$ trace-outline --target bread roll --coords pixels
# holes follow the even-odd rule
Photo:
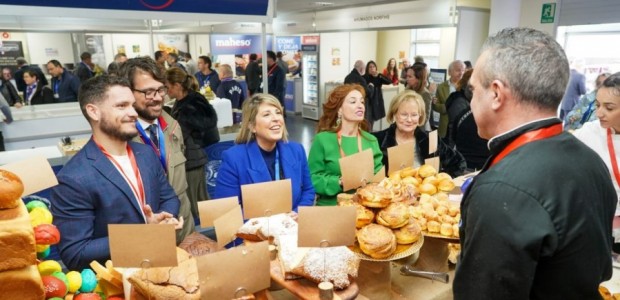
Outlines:
[[[418,241],[421,235],[421,228],[417,221],[413,218],[410,218],[407,225],[398,229],[394,230],[394,232],[398,244],[410,244],[414,243]]]
[[[389,228],[376,224],[369,224],[358,231],[357,238],[362,252],[376,259],[382,259],[390,257],[395,252],[397,244],[395,235]]]
[[[453,217],[454,217],[459,214],[460,210],[460,208],[456,205],[450,205],[449,210],[449,215]]]
[[[410,178],[411,178],[417,175],[417,172],[418,170],[411,167],[406,167],[400,171],[400,174],[404,181],[407,177]]]
[[[429,177],[434,175],[437,174],[437,171],[433,166],[424,164],[426,165],[422,165],[418,170],[418,175],[419,175],[423,178]]]
[[[377,213],[377,223],[393,229],[398,228],[405,226],[408,222],[410,216],[408,206],[401,202],[394,202],[388,206]]]
[[[439,222],[435,221],[429,221],[427,224],[427,231],[430,233],[439,233],[441,229],[441,226]]]
[[[454,224],[452,225],[453,231],[453,236],[458,237],[456,238],[460,237],[459,228],[458,224]]]
[[[446,223],[442,223],[440,229],[440,233],[441,235],[449,237],[453,235],[453,231],[452,224]]]
[[[9,171],[3,170],[0,169],[0,209],[7,209],[14,208],[18,206],[21,201],[22,203],[21,197],[24,191],[24,187],[22,182],[20,178],[15,174]]]
[[[373,222],[375,217],[375,215],[373,211],[356,202],[352,201],[343,201],[338,203],[338,206],[352,206],[356,207],[356,228],[361,228]]]
[[[439,179],[437,177],[433,176],[430,176],[423,179],[422,184],[429,183],[427,184],[431,184],[437,186],[439,182]]]
[[[442,180],[438,182],[437,186],[440,191],[448,192],[452,191],[455,187],[455,185],[452,179],[442,179]]]
[[[420,193],[425,194],[433,195],[437,193],[437,189],[435,185],[428,183],[424,183],[420,185],[419,188]]]
[[[389,190],[383,187],[376,184],[369,184],[364,187],[357,190],[356,194],[360,202],[363,206],[375,208],[382,208],[386,207],[391,203],[393,195]]]

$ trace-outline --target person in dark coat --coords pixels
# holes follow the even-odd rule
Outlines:
[[[17,57],[16,61],[18,68],[14,75],[18,91],[25,93],[26,89],[26,83],[24,82],[23,75],[26,70],[31,69],[35,71],[38,79],[39,79],[41,85],[44,86],[48,85],[48,81],[40,68],[34,65],[28,65],[28,62],[22,57]]]
[[[391,80],[381,73],[379,73],[375,62],[371,60],[366,65],[365,73],[363,77],[372,91],[365,104],[366,108],[366,118],[369,123],[369,127],[372,132],[373,122],[380,120],[386,116],[382,89],[382,85],[387,84],[392,84]]]
[[[174,66],[166,71],[166,84],[169,96],[176,99],[172,109],[171,115],[177,120],[181,127],[185,146],[185,156],[187,160],[185,164],[188,189],[187,193],[190,200],[192,213],[194,216],[198,216],[198,211],[197,202],[209,199],[209,195],[207,193],[206,182],[205,166],[207,162],[207,156],[203,149],[213,143],[219,141],[219,133],[217,127],[217,115],[214,109],[202,95],[196,92],[198,88],[198,83],[194,76],[189,75],[183,70]]]
[[[466,164],[465,160],[461,154],[451,148],[439,138],[436,153],[429,153],[429,140],[428,135],[421,127],[427,117],[425,111],[424,102],[421,96],[415,92],[410,90],[405,90],[397,95],[390,104],[389,110],[387,114],[387,120],[392,124],[387,129],[372,133],[376,137],[383,155],[383,163],[386,168],[386,174],[389,174],[389,160],[387,148],[408,143],[415,143],[414,162],[415,167],[423,165],[426,159],[439,156],[440,160],[440,171],[445,172],[454,177],[462,175],[466,168]]]
[[[54,93],[54,97],[56,102],[78,102],[78,94],[79,88],[81,84],[78,78],[72,74],[64,68],[62,66],[58,60],[50,60],[47,64],[48,71],[52,76],[52,88]]]
[[[454,299],[534,299],[601,299],[598,286],[612,277],[612,224],[617,198],[610,174],[600,156],[570,133],[564,132],[557,111],[568,83],[569,67],[565,52],[555,38],[543,32],[528,28],[505,28],[489,38],[484,44],[469,83],[473,92],[471,106],[480,136],[489,140],[490,160],[466,189],[461,202],[460,240],[461,252],[453,283]]]
[[[92,55],[88,52],[83,52],[80,56],[81,61],[78,65],[76,69],[75,74],[79,79],[81,83],[83,83],[89,79],[95,76],[95,72],[93,69],[94,65],[92,62]]]
[[[16,86],[15,80],[11,77],[11,70],[8,68],[2,68],[2,76],[0,86],[0,93],[5,99],[9,106],[13,106],[17,103],[21,103],[22,101],[17,91]]]
[[[284,97],[285,99],[285,91],[286,87],[284,83],[285,81],[285,74],[282,69],[277,63],[276,58],[276,54],[272,51],[267,51],[268,77],[268,93],[274,96],[279,100],[281,105],[285,108]],[[284,118],[286,115],[284,112]]]
[[[37,76],[37,72],[33,69],[29,69],[24,71],[23,79],[26,84],[26,90],[24,96],[25,101],[28,105],[49,104],[54,103],[54,99],[52,90],[49,87],[42,85]],[[20,105],[15,107],[22,106]]]
[[[249,58],[249,62],[245,70],[245,78],[247,85],[249,96],[251,96],[255,93],[260,92],[261,76],[261,70],[259,65],[257,61],[257,56],[255,53],[251,53]]]
[[[233,109],[241,109],[244,98],[245,100],[244,92],[239,83],[233,78],[232,68],[229,64],[224,64],[219,66],[219,72],[221,75],[221,82],[216,92],[216,96],[219,98],[223,98],[227,99],[231,101],[231,105]]]
[[[368,83],[364,77],[365,71],[365,66],[363,60],[357,60],[354,65],[354,67],[350,73],[345,77],[344,82],[346,84],[358,84],[364,89],[365,93],[365,102],[366,104],[370,102],[370,98],[374,90],[373,88],[369,87]],[[372,131],[370,125],[372,124],[368,123],[369,127],[369,131]]]
[[[445,104],[449,121],[447,129],[447,140],[451,146],[455,146],[458,151],[466,158],[468,170],[480,170],[490,155],[487,144],[488,140],[481,138],[477,132],[477,126],[471,110],[470,104],[472,93],[467,86],[472,73],[474,69],[469,69],[457,84],[457,90],[449,95]]]

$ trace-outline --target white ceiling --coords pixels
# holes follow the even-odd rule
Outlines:
[[[319,1],[311,0],[274,0],[277,4],[276,14],[285,14],[309,12],[354,6],[354,7],[361,6],[367,6],[372,4],[391,3],[408,1],[412,0],[394,0],[390,1],[382,0],[317,0]]]

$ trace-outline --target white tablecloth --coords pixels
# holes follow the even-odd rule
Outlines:
[[[233,125],[233,119],[231,101],[227,99],[219,98],[210,101],[210,103],[214,108],[218,116],[218,120],[217,127],[221,128]]]

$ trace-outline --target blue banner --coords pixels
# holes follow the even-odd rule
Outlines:
[[[276,36],[276,41],[275,48],[276,46],[276,51],[289,52],[295,52],[299,50],[300,50],[301,44],[300,40],[300,36],[278,36],[277,38]]]
[[[254,53],[258,54],[262,53],[261,40],[261,35],[211,35],[210,37],[211,55],[249,54]],[[270,34],[266,36],[267,44],[267,50],[272,50],[272,42],[273,38]]]
[[[268,0],[206,0],[202,1],[190,0],[107,0],[103,1],[95,0],[90,1],[86,0],[5,0],[0,4],[9,5],[42,6],[49,7],[83,8],[90,9],[102,9],[125,10],[174,12],[192,13],[227,14],[254,15],[265,16],[267,13]]]

